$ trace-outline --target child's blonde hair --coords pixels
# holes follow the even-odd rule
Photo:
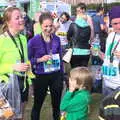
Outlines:
[[[82,85],[82,89],[83,88],[87,90],[91,90],[93,78],[92,72],[86,67],[77,67],[75,68],[70,71],[70,78],[74,80],[76,80],[77,85],[80,86]]]

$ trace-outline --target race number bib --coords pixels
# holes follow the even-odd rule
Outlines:
[[[56,34],[60,37],[61,45],[67,45],[68,43],[67,36],[67,32],[57,32]]]
[[[44,63],[44,72],[49,72],[56,71],[60,70],[60,58],[59,54],[53,54],[51,59],[45,62]]]

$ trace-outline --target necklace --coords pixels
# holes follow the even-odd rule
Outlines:
[[[46,36],[43,32],[42,34],[44,41],[48,42],[46,43],[50,42],[50,36]]]

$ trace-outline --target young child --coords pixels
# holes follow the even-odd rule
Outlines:
[[[61,102],[60,108],[62,112],[63,111],[66,112],[66,120],[88,120],[88,106],[90,103],[91,99],[91,95],[89,91],[90,89],[91,91],[92,82],[93,78],[92,74],[88,69],[87,67],[77,67],[73,69],[72,69],[70,73],[69,80],[69,88],[65,95],[64,96]]]

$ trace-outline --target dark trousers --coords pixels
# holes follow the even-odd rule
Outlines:
[[[62,92],[63,85],[62,76],[61,77],[60,72],[55,72],[50,74],[44,75],[37,75],[36,79],[33,80],[34,90],[34,102],[31,115],[31,120],[39,120],[40,118],[40,113],[42,106],[43,103],[47,92],[48,87],[48,85],[50,90],[51,96],[52,105],[53,113],[53,119],[55,120],[59,120],[60,114],[60,104]]]
[[[90,57],[90,55],[73,55],[71,59],[71,63],[70,61],[71,65],[71,67],[74,68],[80,66],[86,66],[87,67],[88,66],[88,62]]]
[[[100,50],[105,53],[106,41],[106,39],[108,35],[108,33],[104,31],[102,31],[99,33],[100,41]]]

